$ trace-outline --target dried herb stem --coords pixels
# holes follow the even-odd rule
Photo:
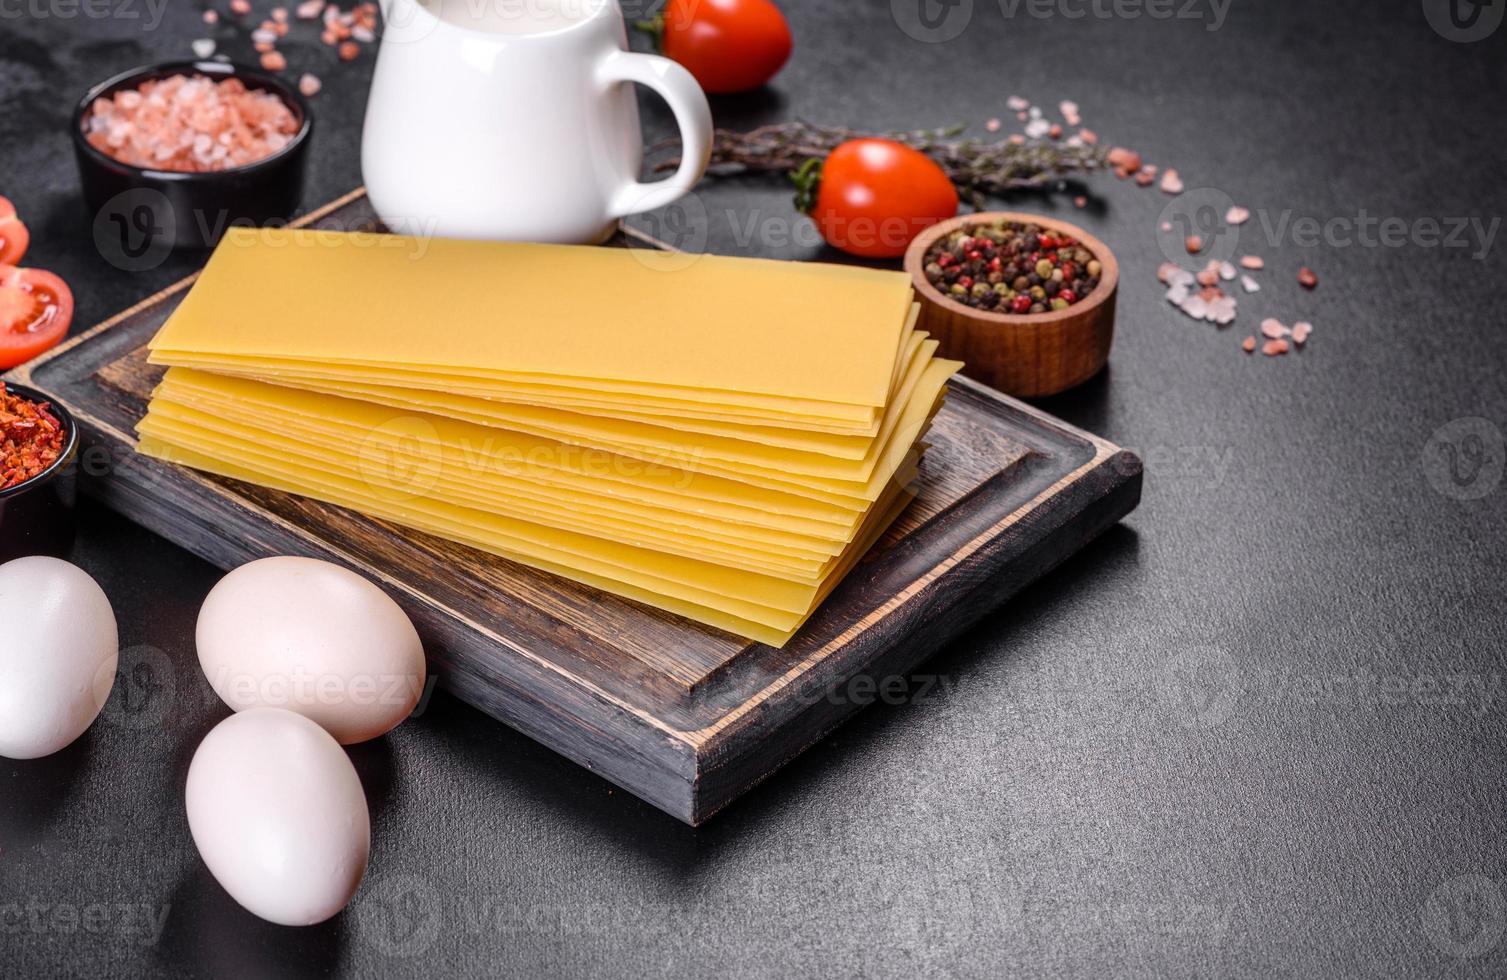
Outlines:
[[[798,121],[768,125],[746,132],[716,129],[709,169],[713,173],[794,173],[811,160],[823,160],[833,148],[850,139],[876,136],[894,140],[921,151],[936,161],[958,188],[960,196],[981,209],[987,197],[1021,189],[1035,188],[1070,175],[1085,175],[1108,169],[1104,152],[1096,146],[1017,138],[988,142],[974,138],[959,138],[965,126],[902,132],[874,133]],[[678,137],[652,145],[648,153],[657,154],[679,147]],[[677,157],[655,165],[655,171],[673,170],[679,162]]]

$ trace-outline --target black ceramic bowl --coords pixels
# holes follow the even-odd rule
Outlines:
[[[5,386],[10,393],[34,402],[47,402],[51,412],[65,428],[64,450],[53,464],[37,475],[12,487],[0,490],[0,564],[21,557],[40,555],[66,557],[72,546],[76,530],[75,511],[77,479],[78,431],[74,418],[51,397],[34,389],[6,381]]]
[[[284,220],[295,214],[301,199],[306,159],[314,121],[306,101],[295,88],[277,77],[248,67],[212,61],[178,61],[135,69],[115,76],[89,90],[76,106],[72,120],[72,135],[86,203],[94,219],[95,238],[102,251],[118,265],[128,265],[150,253],[162,255],[170,248],[212,248],[231,223],[260,225]],[[237,77],[250,89],[273,92],[287,104],[301,125],[284,149],[254,163],[221,171],[198,173],[150,170],[117,161],[89,144],[84,135],[84,121],[94,99],[175,75],[200,75],[217,79]]]

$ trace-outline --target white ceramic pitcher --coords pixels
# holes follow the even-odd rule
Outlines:
[[[388,227],[403,233],[446,237],[592,243],[608,238],[620,217],[661,207],[684,195],[703,174],[711,150],[711,114],[704,94],[688,71],[667,58],[627,51],[624,21],[616,0],[380,0],[385,22],[364,125],[361,165],[372,205]],[[642,136],[632,82],[651,87],[668,102],[680,128],[684,151],[678,170],[665,180],[641,183]]]

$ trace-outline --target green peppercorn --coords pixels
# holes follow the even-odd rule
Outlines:
[[[1055,311],[1058,310],[1067,309],[1070,304],[1065,299],[1057,298],[1051,301],[1051,309]]]
[[[1045,306],[1039,302],[1031,306],[1028,312],[1031,314],[1037,314],[1045,312]]]
[[[992,293],[991,287],[985,283],[979,282],[974,284],[971,290],[971,295],[976,298],[982,298],[984,295]]]
[[[1029,292],[1032,298],[1038,301],[1044,300],[1047,297],[1043,287],[1038,285],[1039,286],[1032,286]]]
[[[1097,279],[1102,273],[1102,263],[1096,259],[1090,259],[1086,264],[1085,268],[1088,274],[1091,279]]]
[[[927,277],[930,281],[935,282],[943,276],[943,268],[935,262],[928,262],[925,267],[924,270]]]
[[[997,294],[1008,297],[1014,294],[1011,288],[1004,282],[993,283],[993,291]]]
[[[949,293],[954,296],[960,297],[964,297],[968,295],[968,290],[960,284],[954,283],[949,288]]]
[[[1054,268],[1050,274],[1051,281],[1061,284],[1066,276],[1060,268]]]
[[[1044,279],[1052,275],[1053,270],[1053,266],[1050,260],[1042,258],[1035,264],[1035,271],[1036,275]]]

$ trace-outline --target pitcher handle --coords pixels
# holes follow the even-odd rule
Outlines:
[[[692,75],[682,65],[662,56],[618,50],[608,55],[600,64],[597,77],[605,86],[621,82],[635,82],[653,89],[669,104],[679,128],[682,142],[682,155],[678,169],[670,177],[652,182],[631,181],[614,194],[609,204],[614,219],[662,207],[678,199],[691,190],[705,172],[712,149],[712,119],[706,96]]]

